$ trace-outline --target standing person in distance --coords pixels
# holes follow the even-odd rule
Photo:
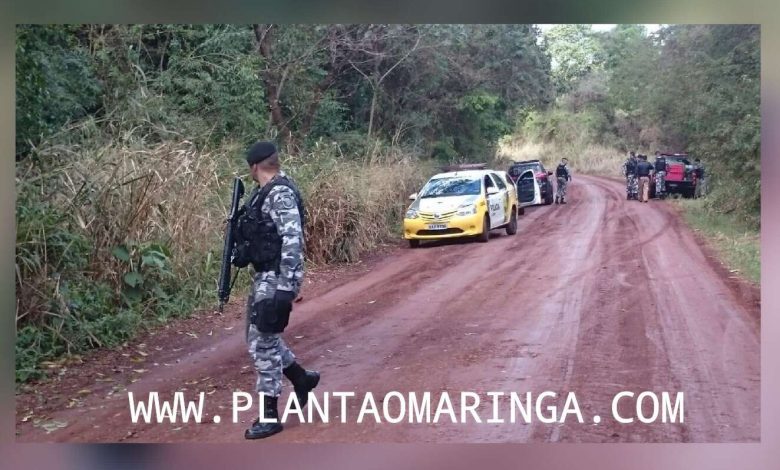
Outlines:
[[[704,165],[699,158],[695,158],[694,163],[694,171],[697,179],[697,183],[695,191],[695,197],[701,197],[706,195],[707,187],[707,182],[705,174],[705,169]]]
[[[555,201],[556,204],[566,204],[565,200],[568,183],[571,179],[571,172],[568,167],[568,159],[564,157],[558,165],[555,172],[557,181]]]
[[[626,198],[629,200],[637,198],[638,188],[637,184],[636,171],[637,159],[634,151],[630,151],[628,158],[623,163],[622,168],[622,172],[626,180]]]
[[[664,156],[660,154],[660,152],[656,150],[654,163],[655,171],[655,194],[657,198],[661,199],[665,199],[666,195],[665,186],[666,164],[666,160]]]
[[[650,181],[653,171],[653,165],[647,161],[647,155],[640,155],[636,170],[639,187],[639,201],[647,203],[649,198],[649,191]]]

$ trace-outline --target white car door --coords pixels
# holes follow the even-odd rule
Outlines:
[[[539,203],[540,197],[539,187],[533,172],[531,169],[524,171],[518,179],[516,184],[518,193],[518,200],[521,207],[533,205]]]
[[[501,191],[499,187],[490,175],[485,175],[485,187],[489,209],[490,223],[491,228],[506,224],[505,209],[505,190]]]

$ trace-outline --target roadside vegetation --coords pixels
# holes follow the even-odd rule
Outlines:
[[[16,29],[16,227],[16,381],[43,377],[48,366],[95,348],[121,344],[142,329],[214,304],[224,222],[233,175],[245,175],[244,148],[257,139],[274,139],[281,149],[283,165],[301,187],[307,209],[306,252],[308,267],[354,261],[380,244],[397,238],[408,197],[443,163],[491,159],[499,136],[510,133],[518,110],[542,108],[552,100],[549,57],[538,43],[538,30],[531,26],[460,25],[22,25]]]
[[[678,199],[674,202],[679,205],[688,224],[707,239],[721,259],[729,269],[732,274],[748,280],[756,285],[760,285],[760,233],[752,227],[738,220],[732,214],[715,211],[709,208],[705,199],[692,200]]]
[[[541,158],[548,166],[567,156],[574,171],[607,176],[621,176],[621,165],[630,149],[651,157],[657,149],[663,152],[686,152],[705,163],[709,194],[702,200],[679,202],[686,219],[710,241],[730,267],[757,283],[760,270],[758,244],[760,225],[760,33],[758,25],[671,25],[650,34],[642,25],[620,25],[607,32],[595,32],[587,25],[557,25],[545,33],[543,45],[553,55],[552,78],[556,93],[554,105],[541,110],[532,110],[519,117],[514,135],[503,138],[499,153],[508,159]]]

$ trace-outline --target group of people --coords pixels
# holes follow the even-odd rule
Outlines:
[[[627,199],[639,200],[641,202],[648,202],[650,186],[650,178],[654,176],[656,185],[656,196],[660,198],[665,198],[665,189],[664,185],[666,170],[666,163],[665,158],[657,150],[655,154],[655,163],[650,163],[647,158],[647,155],[637,154],[633,151],[631,151],[628,158],[623,164],[622,172],[626,179],[626,183]]]
[[[655,152],[655,159],[652,164],[647,160],[647,156],[631,151],[622,168],[622,172],[626,179],[626,187],[627,199],[633,199],[642,202],[648,202],[650,190],[650,181],[653,177],[655,181],[655,198],[664,199],[667,195],[666,184],[667,164],[665,156],[658,151]],[[704,166],[698,158],[695,158],[692,170],[696,178],[695,197],[703,196],[705,189]]]
[[[623,164],[622,171],[626,179],[626,191],[628,200],[638,200],[641,202],[648,202],[650,190],[650,179],[654,177],[655,183],[655,196],[660,199],[664,199],[666,195],[665,179],[667,170],[665,157],[658,151],[655,152],[655,159],[653,163],[648,162],[647,155],[637,154],[632,150],[627,159]]]

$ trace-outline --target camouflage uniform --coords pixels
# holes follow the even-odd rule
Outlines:
[[[666,162],[666,158],[657,151],[655,155],[654,167],[655,171],[654,175],[655,187],[655,198],[664,198],[666,195],[665,182],[666,170],[667,166]]]
[[[655,180],[656,188],[655,186],[656,195],[660,197],[660,196],[665,195],[665,177],[666,171],[662,170],[655,172]]]
[[[556,169],[556,179],[557,183],[556,188],[556,192],[555,201],[563,203],[565,200],[567,187],[568,183],[571,179],[571,173],[567,164],[560,163]],[[561,173],[566,173],[563,175],[559,174]]]
[[[635,171],[629,171],[628,167],[630,162],[630,158],[623,162],[622,168],[622,172],[626,179],[626,187],[627,195],[635,199],[638,197],[638,180]],[[636,162],[634,162],[633,166],[636,167]]]
[[[249,296],[247,306],[247,338],[249,354],[257,372],[256,391],[272,397],[280,397],[282,386],[282,370],[288,367],[297,360],[279,333],[269,333],[261,332],[249,320],[253,310],[253,305],[267,299],[273,299],[277,289],[292,292],[297,295],[301,286],[303,275],[303,238],[301,220],[295,194],[288,186],[278,185],[271,189],[261,208],[261,212],[270,215],[282,240],[279,275],[272,271],[255,272],[252,291]],[[253,201],[255,195],[262,189],[258,186],[248,201]],[[280,171],[278,176],[286,176]]]
[[[696,172],[697,178],[697,184],[695,190],[695,197],[701,197],[706,195],[707,185],[707,180],[705,170],[705,166],[701,162],[697,162],[694,167]]]
[[[556,197],[560,199],[565,198],[568,181],[568,177],[557,177]]]

